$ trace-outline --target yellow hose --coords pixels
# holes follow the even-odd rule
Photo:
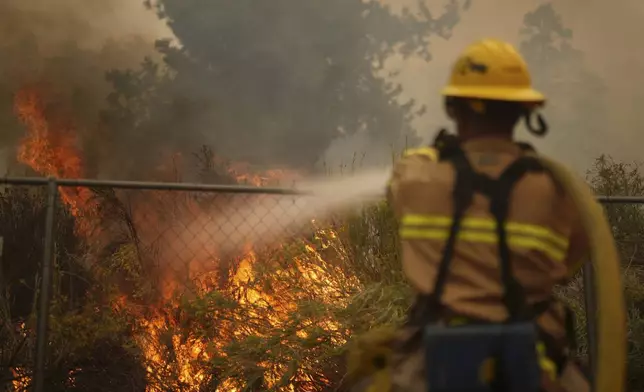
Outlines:
[[[596,361],[595,392],[623,392],[625,387],[626,361],[626,316],[621,277],[620,261],[611,231],[603,209],[585,182],[561,164],[542,156],[536,155],[537,159],[550,171],[555,179],[572,199],[580,211],[582,222],[590,243],[590,251],[592,264],[595,271],[595,276],[600,278],[595,280],[595,286],[597,302],[597,349],[598,357]]]

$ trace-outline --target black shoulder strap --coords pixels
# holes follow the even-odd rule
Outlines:
[[[504,287],[504,302],[512,319],[524,319],[533,317],[532,311],[528,307],[523,288],[515,278],[512,270],[511,257],[505,225],[508,217],[510,202],[510,197],[515,184],[526,174],[530,172],[542,172],[544,169],[537,159],[524,156],[513,162],[501,175],[497,181],[497,188],[495,193],[491,198],[490,211],[496,221],[496,230],[498,238],[498,249],[500,261],[501,277]]]
[[[460,229],[462,218],[472,201],[475,190],[474,185],[474,172],[469,161],[461,149],[452,152],[448,158],[455,170],[456,174],[456,179],[452,194],[453,206],[453,215],[449,234],[443,249],[442,256],[435,281],[432,302],[435,302],[434,306],[440,306],[440,301],[443,294],[450,262],[453,257],[456,242]],[[441,159],[447,158],[441,155]]]
[[[438,151],[440,155],[440,159],[444,159],[453,155],[459,154],[461,151],[460,143],[457,136],[449,133],[445,129],[441,129],[435,139],[433,145]]]
[[[448,161],[453,165],[456,173],[455,183],[452,196],[453,202],[453,217],[448,238],[445,244],[435,281],[434,290],[429,299],[433,314],[437,315],[441,306],[441,299],[444,291],[450,264],[463,217],[472,202],[474,193],[482,193],[490,199],[490,211],[495,219],[500,261],[501,277],[504,287],[504,302],[512,320],[532,318],[532,313],[527,305],[524,290],[514,277],[511,266],[511,257],[505,225],[508,214],[510,198],[514,186],[527,172],[543,171],[543,168],[535,158],[525,156],[517,159],[504,171],[498,179],[493,179],[486,175],[475,172],[462,149],[455,144],[443,144],[449,148],[439,149],[440,159]]]

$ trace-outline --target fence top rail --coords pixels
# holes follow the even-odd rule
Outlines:
[[[285,195],[290,195],[307,194],[300,190],[287,188],[273,187],[263,187],[240,185],[205,184],[195,183],[156,182],[140,181],[92,180],[94,179],[60,179],[51,177],[47,178],[43,177],[0,177],[0,184],[11,185],[46,185],[53,181],[57,186],[68,187],[111,188],[127,189],[181,191],[224,193],[268,194]]]
[[[597,197],[598,201],[605,204],[616,204],[620,203],[627,204],[644,204],[644,196],[611,196],[601,195]]]
[[[275,187],[263,187],[239,185],[204,184],[196,183],[157,182],[139,181],[98,180],[90,179],[60,179],[52,177],[0,177],[0,184],[9,185],[46,185],[53,182],[58,186],[69,187],[110,188],[150,190],[185,191],[223,193],[269,194],[280,195],[305,195],[310,193],[298,189]],[[609,204],[627,203],[630,204],[644,204],[644,196],[616,196],[598,195],[597,200],[602,203]]]

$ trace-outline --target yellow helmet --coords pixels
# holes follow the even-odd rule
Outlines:
[[[530,75],[526,63],[522,57],[511,44],[495,39],[485,39],[468,46],[457,60],[452,71],[449,83],[442,91],[443,96],[532,103],[541,104],[545,102],[545,96],[532,88]]]

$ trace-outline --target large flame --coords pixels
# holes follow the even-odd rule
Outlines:
[[[14,110],[16,114],[26,127],[27,133],[19,147],[17,159],[27,165],[40,174],[60,178],[84,178],[81,155],[78,148],[77,136],[73,125],[69,119],[63,118],[54,110],[48,112],[43,96],[44,86],[31,85],[19,90],[16,94],[14,100]],[[61,187],[59,191],[64,202],[73,215],[77,217],[77,229],[86,234],[91,224],[81,215],[90,211],[90,207],[92,200],[92,192],[86,188],[79,188]]]
[[[209,360],[213,349],[221,349],[227,341],[212,342],[190,333],[173,335],[170,343],[176,356],[170,364],[161,352],[164,331],[179,327],[179,321],[173,318],[173,310],[180,306],[174,294],[182,284],[174,272],[169,269],[160,273],[164,278],[160,302],[149,311],[141,312],[130,306],[131,299],[124,292],[112,305],[114,309],[130,313],[138,318],[138,343],[146,359],[149,376],[148,392],[162,391],[153,382],[160,369],[170,369],[180,375],[181,391],[202,391],[208,370],[196,363]],[[40,174],[64,178],[82,178],[84,174],[82,156],[78,146],[77,134],[71,121],[61,118],[55,107],[51,112],[45,103],[46,93],[40,86],[26,86],[15,95],[15,112],[28,131],[18,151],[18,159]],[[295,308],[296,298],[268,294],[255,287],[249,287],[247,283],[255,278],[253,268],[258,258],[252,244],[246,244],[246,251],[239,257],[226,287],[219,289],[256,313],[256,317],[263,320],[264,330],[254,326],[236,324],[234,316],[229,325],[221,323],[219,335],[223,340],[263,334],[266,328],[281,329],[284,321]],[[294,260],[301,286],[307,286],[319,298],[327,298],[329,302],[338,301],[337,285],[332,282],[328,271],[314,265],[326,265],[319,249],[310,244],[306,246],[305,256],[310,262]],[[187,211],[194,216],[204,213],[193,199],[177,194],[155,192],[147,194],[145,202],[138,205],[141,219],[135,222],[139,234],[156,233],[153,229],[162,225],[163,217],[148,206],[173,204],[173,211]],[[200,296],[216,288],[217,271],[204,266],[207,261],[193,256],[206,254],[212,263],[224,255],[217,254],[218,244],[197,242],[182,251],[195,267],[190,269],[190,279],[198,282]],[[91,212],[95,209],[94,195],[88,188],[61,188],[60,193],[64,204],[77,218],[78,234],[88,236],[88,227],[97,223]],[[293,181],[297,176],[286,170],[274,170],[252,173],[248,165],[238,163],[227,166],[228,171],[240,183],[259,186],[274,185],[282,180]],[[265,380],[269,388],[278,381],[280,370],[277,365],[259,361],[256,365],[268,370]],[[239,381],[232,377],[219,385],[218,392],[232,392],[239,390]],[[339,326],[329,319],[318,323],[319,327],[329,331],[339,331]],[[311,376],[299,371],[294,382],[310,380]],[[339,345],[345,342],[339,332],[333,343]],[[336,234],[329,230],[319,232],[330,239]],[[293,384],[283,390],[295,391]],[[161,255],[172,259],[176,254]],[[299,330],[298,336],[307,334]]]

